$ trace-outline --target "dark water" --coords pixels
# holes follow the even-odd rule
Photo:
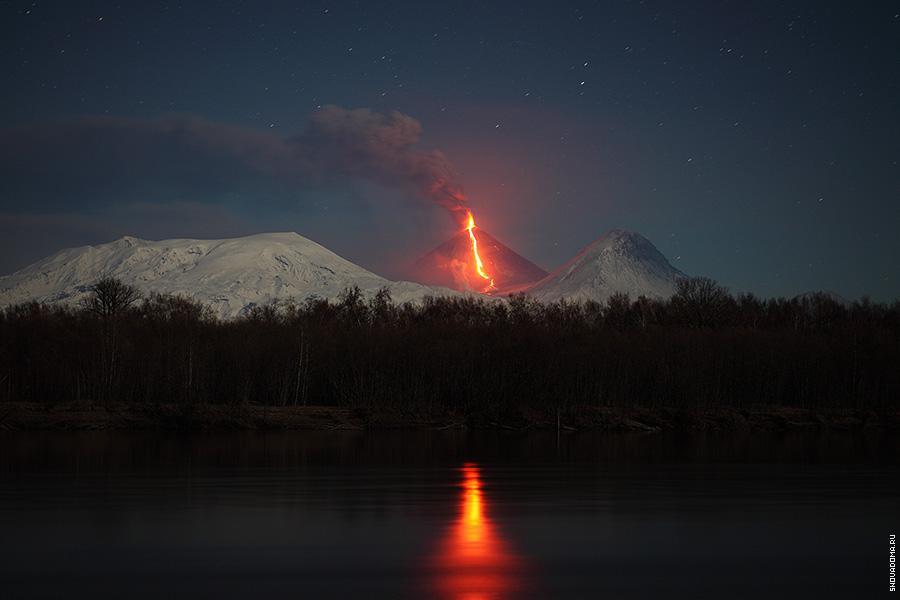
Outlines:
[[[0,440],[0,597],[229,598],[233,597],[356,598],[710,598],[811,597],[860,598],[887,594],[889,534],[897,532],[897,439],[873,436],[796,434],[703,437],[577,434],[407,433],[301,433],[167,436],[159,434],[4,434]]]

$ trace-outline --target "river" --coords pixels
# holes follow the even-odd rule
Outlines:
[[[87,432],[81,433],[7,433],[0,436],[0,583],[3,598],[57,597],[176,598],[444,598],[462,600],[497,598],[849,598],[887,591],[889,533],[897,533],[897,439],[886,436],[831,433],[708,435],[387,431],[183,434]]]

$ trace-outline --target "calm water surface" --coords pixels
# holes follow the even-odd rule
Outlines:
[[[0,438],[0,594],[3,598],[53,597],[178,598],[220,597],[369,598],[708,598],[811,597],[860,598],[887,594],[887,534],[897,532],[897,439],[874,436],[808,434],[686,437],[682,436],[433,432],[226,434],[117,434],[99,433],[3,434]]]

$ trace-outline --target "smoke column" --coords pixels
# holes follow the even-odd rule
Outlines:
[[[350,109],[329,105],[316,112],[311,116],[303,133],[288,140],[288,144],[295,148],[304,167],[312,173],[337,174],[368,179],[387,186],[408,188],[417,195],[460,215],[460,221],[465,217],[466,207],[463,191],[453,168],[446,156],[439,150],[424,151],[413,148],[420,138],[422,127],[418,120],[396,111],[384,115],[366,108]]]

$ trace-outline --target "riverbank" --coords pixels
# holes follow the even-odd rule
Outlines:
[[[744,409],[729,407],[707,407],[702,409],[636,408],[601,406],[579,406],[562,411],[526,409],[518,415],[501,418],[481,415],[467,416],[448,414],[426,416],[325,406],[290,406],[278,407],[248,404],[234,406],[202,405],[187,407],[175,405],[134,405],[105,407],[84,403],[59,404],[51,406],[34,403],[5,403],[0,406],[0,431],[59,430],[63,431],[96,430],[142,431],[149,430],[350,430],[373,429],[475,429],[587,431],[591,430],[655,432],[672,431],[720,431],[743,430],[776,431],[808,429],[900,431],[900,412],[844,409],[817,410],[780,406],[762,406]]]

